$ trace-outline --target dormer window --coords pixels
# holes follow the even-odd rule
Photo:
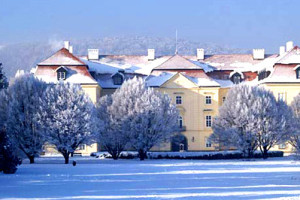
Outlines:
[[[119,73],[114,74],[112,77],[114,85],[122,85],[122,84],[124,80],[124,75],[122,73],[118,72]]]
[[[299,79],[300,79],[300,68],[299,66],[296,70],[296,78]]]
[[[57,80],[65,80],[67,75],[67,69],[64,67],[60,67],[56,70],[57,74]]]
[[[242,81],[243,75],[243,74],[236,72],[232,75],[231,76],[231,80],[234,84],[238,84]]]
[[[300,65],[297,65],[294,69],[296,73],[296,79],[300,79]]]

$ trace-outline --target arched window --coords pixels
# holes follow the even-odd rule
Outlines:
[[[238,84],[242,81],[242,77],[241,74],[240,74],[236,72],[236,73],[233,74],[231,78],[231,79],[234,84]]]
[[[182,116],[179,116],[178,121],[179,128],[182,128],[183,126],[183,120]]]

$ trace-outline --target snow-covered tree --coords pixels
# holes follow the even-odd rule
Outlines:
[[[298,94],[294,99],[292,103],[291,102],[291,106],[293,113],[293,120],[292,129],[290,132],[289,140],[288,140],[290,144],[294,147],[295,150],[298,155],[300,154],[300,94]]]
[[[100,132],[100,141],[109,153],[116,159],[123,150],[127,147],[132,148],[138,152],[141,159],[145,158],[146,154],[153,146],[168,142],[172,135],[177,131],[178,125],[178,112],[175,106],[171,104],[169,97],[158,92],[150,88],[147,88],[143,79],[134,78],[124,82],[120,89],[119,89],[111,96],[102,97],[98,106],[98,114],[105,125],[104,131]]]
[[[256,91],[256,100],[253,104],[252,110],[254,117],[254,131],[255,131],[259,148],[261,151],[264,159],[268,158],[268,152],[274,145],[278,144],[286,139],[289,132],[292,114],[290,109],[284,101],[280,100],[277,102],[272,92],[262,88],[258,88]]]
[[[8,95],[7,114],[5,124],[7,132],[12,140],[19,148],[29,159],[30,163],[34,163],[34,157],[38,156],[42,150],[42,147],[44,143],[44,138],[43,133],[41,128],[37,122],[37,114],[39,110],[39,99],[43,94],[47,86],[45,83],[37,79],[33,75],[28,74],[18,77],[14,80],[12,85],[8,89]]]
[[[0,129],[0,172],[3,171],[3,173],[8,174],[12,174],[16,172],[17,170],[17,166],[21,164],[21,159],[18,158],[16,148],[10,140],[6,133],[5,129]]]
[[[122,115],[121,115],[117,112],[116,111],[116,107],[112,107],[112,97],[110,96],[105,96],[101,98],[100,99],[97,105],[97,113],[99,121],[98,124],[102,124],[102,129],[99,129],[98,140],[97,138],[98,141],[104,148],[106,150],[111,154],[113,159],[117,160],[120,154],[125,148],[128,142],[129,138],[129,137],[128,133],[124,132],[122,129],[123,124],[121,119],[126,116]]]
[[[6,77],[3,71],[2,63],[0,63],[0,90],[3,89],[7,88],[8,86],[8,82]]]
[[[133,108],[131,111],[132,116],[129,117],[127,123],[130,129],[130,146],[137,151],[138,151],[140,160],[145,160],[147,153],[150,149],[156,145],[160,145],[165,144],[170,141],[170,140],[178,130],[178,122],[179,114],[176,106],[171,103],[171,100],[168,95],[160,93],[151,88],[146,88],[145,83],[143,79],[134,79],[127,82],[123,87],[127,87],[124,92],[122,89],[116,94],[117,98],[126,98],[126,94],[128,93],[128,89],[132,91],[137,94],[139,94],[135,101],[126,101],[128,106]]]
[[[241,84],[234,87],[228,92],[226,100],[219,110],[219,115],[213,122],[213,134],[210,136],[210,140],[221,148],[229,148],[234,147],[242,151],[244,155],[248,157],[252,157],[254,152],[258,146],[256,135],[254,131],[253,132],[254,126],[254,115],[252,114],[251,107],[255,101],[256,98],[254,90],[256,90],[256,88]]]
[[[48,143],[55,146],[58,151],[65,157],[65,164],[69,164],[69,156],[82,144],[91,144],[95,130],[95,110],[94,105],[91,100],[82,89],[80,85],[60,82],[59,84],[48,86],[46,91],[40,102],[41,104],[41,110],[40,123],[44,128],[47,138]]]
[[[242,151],[245,155],[249,157],[253,156],[253,151],[258,148],[262,151],[263,158],[267,158],[268,152],[270,148],[287,138],[288,133],[291,126],[290,121],[291,112],[286,103],[280,100],[277,102],[272,92],[269,91],[261,87],[253,86],[253,87],[245,85],[238,85],[230,90],[227,96],[227,99],[224,104],[220,109],[219,115],[213,123],[213,128],[214,132],[210,138],[213,142],[222,146],[235,147]]]

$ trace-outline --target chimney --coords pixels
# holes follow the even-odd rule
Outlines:
[[[148,54],[147,58],[148,56],[148,61],[153,61],[155,58],[155,49],[148,49]]]
[[[293,41],[288,41],[286,44],[286,52],[287,52],[293,49],[294,45],[293,46]]]
[[[280,46],[279,51],[279,55],[282,56],[285,52],[285,46]]]
[[[99,49],[88,49],[88,60],[98,60],[99,58]]]
[[[260,60],[264,59],[265,55],[265,49],[253,49],[253,59],[256,60]]]
[[[197,60],[204,60],[204,49],[200,48],[202,49],[197,49]]]
[[[64,41],[64,48],[68,49],[69,51],[70,43],[69,41],[68,41]]]
[[[72,55],[73,53],[73,46],[69,46],[69,51]]]

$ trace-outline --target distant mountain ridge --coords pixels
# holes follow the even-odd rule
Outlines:
[[[147,48],[154,48],[156,51],[156,55],[171,55],[175,53],[175,39],[173,38],[150,37],[146,36],[119,36],[117,37],[106,37],[98,39],[70,39],[72,47],[73,46],[75,55],[87,55],[87,49],[92,48],[98,48],[101,55],[147,55]],[[63,46],[63,41],[57,40],[50,40],[47,42],[41,42],[23,43],[4,45],[0,45],[0,60],[3,64],[4,70],[8,78],[13,77],[18,69],[28,71],[38,63],[48,57]],[[178,39],[178,53],[182,55],[195,55],[197,48],[205,48],[205,54],[222,54],[245,53],[249,53],[249,50],[226,47],[218,45],[191,41],[183,39]]]

